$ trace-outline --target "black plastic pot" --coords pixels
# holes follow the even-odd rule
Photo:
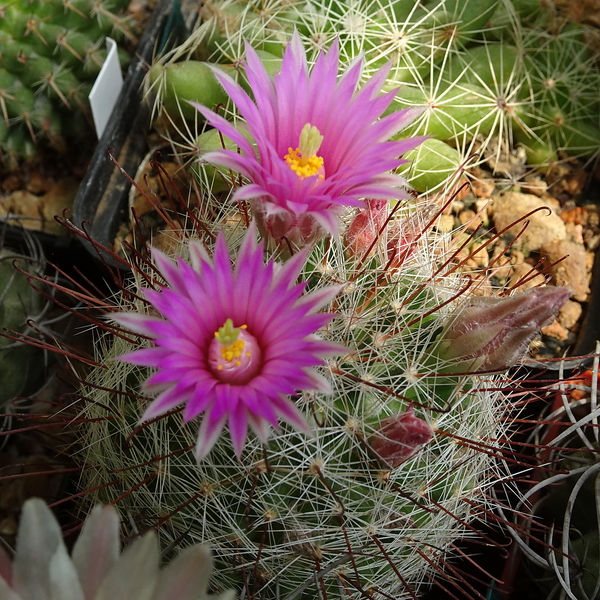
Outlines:
[[[128,195],[131,184],[115,163],[126,173],[135,173],[142,158],[148,151],[146,137],[150,124],[150,109],[142,100],[142,82],[155,53],[159,53],[182,37],[188,37],[178,0],[160,0],[152,15],[134,58],[128,69],[122,89],[107,126],[93,154],[89,168],[80,186],[74,201],[73,221],[76,226],[83,226],[95,241],[110,248],[120,225],[126,218]]]

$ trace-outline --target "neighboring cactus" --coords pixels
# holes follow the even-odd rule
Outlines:
[[[69,140],[81,138],[81,130],[91,131],[88,95],[106,55],[105,36],[111,36],[117,40],[134,39],[131,20],[123,13],[128,2],[124,0],[52,0],[15,0],[0,3],[0,156],[7,168],[15,168],[20,160],[35,158],[40,146],[47,145],[58,151],[64,151]],[[120,59],[125,62],[128,56],[123,52]]]
[[[0,323],[3,329],[14,331],[12,335],[31,334],[32,330],[28,320],[37,318],[42,310],[42,298],[28,283],[26,275],[15,270],[13,262],[17,260],[21,269],[37,271],[41,268],[39,262],[3,248],[0,252]],[[43,374],[43,360],[40,350],[30,345],[0,336],[0,412],[6,412],[6,403],[22,394],[32,390],[39,384]]]
[[[420,174],[431,169],[432,156],[414,156],[414,172],[408,172],[409,181],[421,192],[430,192],[447,185],[447,175],[485,160],[485,150],[492,140],[499,140],[496,152],[511,152],[517,143],[524,145],[531,165],[545,167],[563,155],[593,158],[599,151],[598,95],[600,90],[599,52],[585,42],[594,32],[591,28],[567,22],[542,4],[502,0],[481,0],[425,2],[348,0],[335,2],[317,0],[275,1],[262,8],[244,0],[208,1],[202,8],[203,23],[185,43],[160,61],[167,64],[192,57],[241,68],[244,63],[244,40],[271,56],[280,54],[296,28],[308,48],[319,50],[338,38],[343,61],[350,64],[361,52],[365,58],[364,74],[369,75],[389,60],[391,67],[385,89],[401,88],[390,110],[422,105],[426,109],[409,132],[431,135],[448,147],[438,151],[442,163],[432,168],[440,176],[423,179]],[[189,147],[194,148],[194,136],[190,136]],[[178,95],[183,104],[185,95]]]
[[[217,596],[210,596],[207,591],[213,563],[209,547],[198,545],[189,548],[161,570],[159,544],[154,532],[148,532],[144,537],[136,539],[122,553],[119,530],[119,515],[113,506],[96,506],[85,521],[81,533],[70,556],[63,540],[61,528],[55,515],[41,498],[31,498],[25,502],[20,523],[14,560],[0,546],[0,598],[15,600],[37,600],[44,598],[83,600],[143,600],[234,600],[234,595],[230,590]]]

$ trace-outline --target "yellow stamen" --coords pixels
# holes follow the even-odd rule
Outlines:
[[[294,150],[290,146],[288,149],[288,154],[284,155],[284,159],[293,171],[301,178],[318,175],[320,179],[324,178],[323,172],[324,162],[323,158],[317,155],[317,153],[323,141],[323,137],[317,128],[309,123],[306,123],[301,132],[299,138],[299,147]]]
[[[241,362],[237,359],[244,353],[245,347],[245,341],[238,338],[241,329],[246,329],[248,325],[243,325],[238,328],[233,328],[233,323],[231,319],[227,319],[224,325],[214,334],[216,339],[221,343],[221,358],[228,362],[234,361],[236,366],[240,366]],[[245,352],[246,357],[251,357],[251,352]],[[218,365],[217,370],[223,369],[222,365]]]

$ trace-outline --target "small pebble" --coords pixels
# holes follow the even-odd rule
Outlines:
[[[478,267],[483,268],[487,268],[489,264],[489,257],[487,249],[483,247],[479,246],[480,247],[472,247],[471,249],[472,255],[472,259]]]
[[[558,263],[548,269],[552,276],[552,284],[559,286],[565,286],[573,290],[573,299],[583,302],[587,300],[589,292],[589,278],[587,264],[587,255],[584,245],[569,241],[563,239],[552,242],[541,247],[540,251],[550,265],[560,260]]]
[[[535,176],[526,176],[524,182],[520,185],[522,193],[532,194],[537,196],[541,196],[546,193],[548,189],[548,185],[542,178]]]
[[[559,323],[565,328],[569,329],[573,328],[581,316],[583,310],[581,304],[575,301],[569,300],[560,310],[557,318]]]
[[[493,180],[489,179],[475,179],[471,181],[471,188],[475,196],[479,198],[490,198],[494,192],[495,188],[495,184]]]
[[[544,285],[545,281],[545,277],[539,273],[536,274],[536,269],[531,267],[528,263],[520,263],[513,266],[509,278],[509,287],[513,288],[518,285],[518,290],[524,291],[533,287]]]
[[[541,333],[549,337],[555,338],[560,341],[566,341],[568,338],[568,332],[556,319],[554,322],[547,326],[541,329]]]
[[[454,228],[454,217],[451,215],[442,214],[438,219],[436,223],[436,229],[441,232],[446,233],[451,232]]]
[[[483,224],[481,217],[476,214],[473,210],[467,209],[458,214],[458,218],[461,224],[466,226],[466,230],[473,231]]]
[[[564,222],[555,212],[548,207],[548,203],[534,195],[514,192],[509,192],[499,196],[494,196],[491,207],[493,210],[496,229],[500,231],[510,226],[506,234],[516,237],[523,228],[525,220],[530,222],[516,243],[521,247],[525,246],[530,250],[535,250],[556,240],[566,239],[566,230]],[[525,219],[515,224],[516,221],[536,209],[540,209]]]

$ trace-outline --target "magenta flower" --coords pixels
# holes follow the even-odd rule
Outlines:
[[[390,172],[406,162],[399,157],[419,144],[423,137],[396,141],[386,141],[413,120],[421,112],[420,108],[402,110],[380,119],[394,98],[395,91],[382,95],[378,94],[386,78],[387,69],[382,69],[357,91],[363,62],[356,62],[338,79],[338,45],[336,40],[328,52],[320,54],[313,68],[309,71],[305,51],[296,32],[284,54],[280,72],[273,77],[269,75],[255,51],[248,44],[246,73],[255,101],[226,74],[216,69],[216,75],[236,105],[255,146],[233,125],[204,106],[194,104],[210,123],[239,146],[240,152],[224,149],[208,153],[202,158],[244,174],[251,182],[235,191],[233,200],[245,199],[253,201],[254,213],[261,231],[277,240],[284,236],[307,244],[326,232],[338,234],[340,208],[344,206],[362,206],[362,198],[405,198],[405,179]]]
[[[278,419],[283,419],[298,429],[310,433],[308,424],[289,396],[300,390],[330,391],[327,380],[311,367],[323,364],[324,355],[344,353],[343,347],[312,335],[331,320],[334,314],[316,312],[336,295],[341,286],[331,286],[303,295],[306,283],[295,283],[306,259],[306,251],[298,253],[281,266],[271,261],[264,265],[262,244],[256,244],[256,231],[253,224],[247,232],[233,268],[224,236],[219,234],[212,260],[200,242],[190,242],[191,265],[180,259],[176,263],[157,250],[153,250],[155,261],[168,286],[160,291],[144,289],[145,297],[164,318],[136,313],[123,313],[113,316],[114,320],[136,332],[153,338],[155,347],[138,350],[121,356],[121,360],[158,369],[144,384],[144,391],[159,394],[148,407],[141,420],[150,420],[185,402],[184,418],[186,422],[204,412],[196,452],[199,461],[209,452],[228,421],[233,446],[237,455],[241,455],[249,426],[264,443],[270,432],[269,424],[278,427]]]

